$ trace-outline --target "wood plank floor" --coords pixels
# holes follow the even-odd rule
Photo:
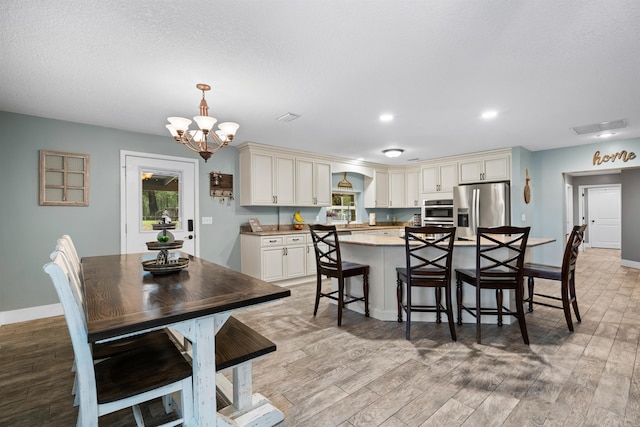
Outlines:
[[[517,324],[501,327],[486,325],[483,329],[483,345],[475,344],[475,325],[458,326],[458,343],[451,342],[447,324],[412,324],[412,341],[404,340],[404,324],[378,321],[346,310],[341,329],[336,326],[336,307],[322,299],[317,318],[312,316],[314,283],[292,287],[292,296],[283,300],[244,310],[233,315],[276,343],[279,350],[254,364],[254,390],[263,394],[285,413],[286,426],[591,426],[640,426],[640,360],[636,360],[640,335],[640,271],[620,266],[620,250],[590,249],[580,255],[578,262],[577,294],[583,323],[574,323],[575,333],[568,332],[562,311],[538,306],[526,316],[531,345],[524,345]],[[70,369],[73,356],[64,318],[59,317],[0,327],[0,426],[75,426],[76,413],[70,392],[73,379]],[[101,418],[101,426],[121,426],[134,425],[129,410]],[[158,401],[144,407],[145,418],[154,422],[165,417]],[[557,283],[547,282],[556,290]]]

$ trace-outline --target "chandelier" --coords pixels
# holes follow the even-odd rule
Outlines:
[[[206,84],[197,84],[196,87],[202,91],[202,99],[200,103],[200,115],[194,117],[198,130],[189,130],[189,125],[193,122],[187,118],[177,117],[169,117],[167,127],[176,142],[183,144],[187,148],[198,153],[206,162],[213,154],[231,142],[239,126],[237,123],[229,122],[219,123],[218,130],[212,131],[213,126],[218,122],[216,118],[208,116],[208,106],[205,97],[205,92],[212,88]]]

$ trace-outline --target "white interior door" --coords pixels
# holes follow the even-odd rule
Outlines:
[[[122,224],[121,253],[147,252],[146,242],[157,240],[158,230],[153,230],[152,224],[161,221],[163,216],[168,217],[171,222],[176,224],[176,228],[170,231],[177,240],[184,240],[182,251],[194,255],[198,255],[199,249],[196,239],[198,188],[198,166],[197,159],[190,159],[124,151],[120,153],[122,170],[121,179]]]
[[[588,218],[589,224],[588,228],[590,237],[589,242],[591,247],[620,249],[621,245],[621,212],[620,187],[604,187],[602,188],[590,188],[588,191]]]

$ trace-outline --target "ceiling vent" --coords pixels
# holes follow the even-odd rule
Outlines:
[[[610,121],[587,125],[574,127],[572,129],[577,135],[581,135],[600,132],[607,131],[624,128],[629,126],[628,119],[618,119],[620,120]]]
[[[285,113],[280,115],[281,116],[276,117],[276,120],[286,122],[290,122],[301,117],[300,115],[288,112]]]

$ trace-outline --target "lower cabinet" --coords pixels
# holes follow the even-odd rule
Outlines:
[[[315,257],[313,253],[313,245],[306,243],[311,240],[310,235],[306,234],[300,234],[265,236],[256,236],[241,234],[241,272],[269,282],[300,278],[315,274]],[[311,256],[313,258],[314,271],[308,271]]]

